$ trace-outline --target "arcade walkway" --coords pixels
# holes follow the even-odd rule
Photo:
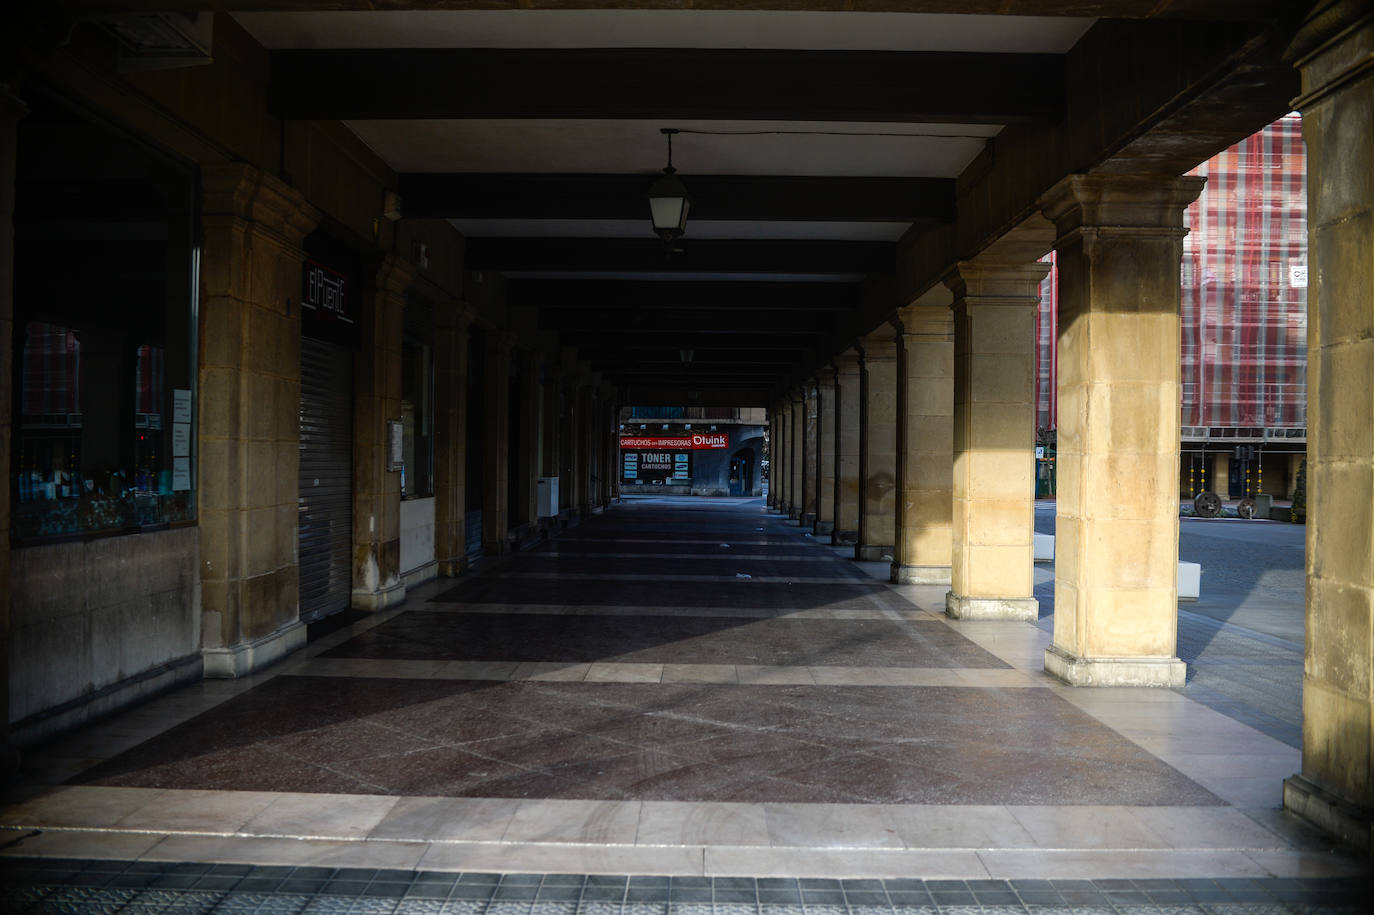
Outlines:
[[[215,863],[303,868],[316,891],[342,866],[420,871],[747,877],[866,877],[993,882],[1004,895],[1020,880],[1096,880],[1101,884],[1184,878],[1221,878],[1221,887],[1282,878],[1366,877],[1366,865],[1340,854],[1279,810],[1282,779],[1299,768],[1298,750],[1172,691],[1068,689],[1039,670],[1048,635],[1029,623],[948,621],[943,587],[888,586],[864,565],[845,560],[754,500],[631,500],[549,542],[471,577],[418,589],[404,606],[318,637],[300,654],[252,679],[202,682],[29,754],[26,779],[0,815],[4,856],[144,861],[142,873],[172,875],[163,862],[189,862],[182,873],[200,880]]]

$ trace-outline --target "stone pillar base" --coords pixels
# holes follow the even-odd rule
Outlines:
[[[833,530],[831,534],[831,545],[849,545],[856,544],[858,539],[858,532],[855,530]]]
[[[919,584],[950,585],[952,581],[952,570],[950,566],[936,566],[902,565],[894,560],[891,567],[891,582],[899,584]]]
[[[238,678],[260,669],[303,647],[307,640],[307,628],[303,622],[297,620],[259,639],[229,647],[203,649],[203,675],[207,678]]]
[[[1034,622],[1038,619],[1038,601],[1033,598],[985,598],[959,596],[952,591],[947,593],[946,602],[946,616],[957,619],[1027,621]]]
[[[1315,783],[1296,773],[1284,781],[1283,806],[1285,810],[1350,844],[1366,852],[1374,850],[1374,811],[1362,809],[1328,792]]]
[[[880,561],[886,558],[890,559],[895,550],[894,546],[888,545],[859,544],[855,546],[855,561]]]
[[[356,609],[372,612],[376,612],[387,609],[404,601],[406,590],[404,582],[398,582],[394,585],[375,591],[353,590],[351,598],[351,606]]]
[[[830,521],[814,521],[813,533],[819,536],[832,534],[834,527],[834,523]]]
[[[790,507],[787,513],[789,520],[793,520],[800,521],[801,517],[801,513],[799,509],[795,507]]]
[[[1073,686],[1136,687],[1183,687],[1186,680],[1186,664],[1177,658],[1083,658],[1072,655],[1053,644],[1045,653],[1045,672]]]
[[[466,557],[439,560],[439,574],[444,577],[456,578],[464,574],[468,568],[468,563]]]
[[[814,528],[816,521],[816,512],[807,512],[802,514],[800,520],[803,526]]]

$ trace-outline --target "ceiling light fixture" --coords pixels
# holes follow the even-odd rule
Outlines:
[[[651,185],[649,192],[650,211],[653,228],[672,253],[675,241],[683,235],[691,202],[684,185],[676,176],[672,161],[672,137],[680,131],[675,128],[661,128],[661,133],[667,138],[668,160],[662,176]]]

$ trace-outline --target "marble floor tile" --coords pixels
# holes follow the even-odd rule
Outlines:
[[[590,682],[612,682],[657,683],[662,679],[664,665],[660,663],[629,663],[597,662],[590,664],[585,679]]]
[[[1283,787],[1282,780],[1271,777],[1237,777],[1201,776],[1195,781],[1229,804],[1242,808],[1282,808]],[[1295,768],[1290,775],[1298,770]]]
[[[1043,807],[1009,806],[1009,812],[1021,824],[1040,847],[1054,849],[1091,848],[1167,848],[1170,844],[1134,815],[1136,808],[1099,806],[1065,806]]]
[[[758,665],[741,664],[736,666],[738,680],[741,685],[809,685],[815,683],[811,669],[806,667],[778,666],[769,667]]]
[[[680,682],[713,683],[739,683],[736,666],[732,664],[680,664],[664,663],[661,682],[668,683]]]
[[[325,837],[364,838],[376,827],[398,802],[400,798],[359,795],[285,794],[279,796],[259,814],[242,827],[241,832],[246,835],[300,838]]]
[[[143,829],[170,832],[186,831],[234,834],[265,810],[279,796],[270,792],[238,792],[203,790],[166,790],[155,795],[148,803],[122,818],[115,824],[115,828],[133,830]]]
[[[165,837],[141,857],[150,861],[211,861],[231,864],[336,867],[395,868],[416,869],[430,847],[428,843],[393,841],[372,842],[242,836],[229,838],[177,835]]]
[[[991,877],[1001,879],[1077,879],[1223,877],[1261,877],[1269,875],[1266,869],[1242,852],[1207,852],[1133,848],[1128,849],[1072,850],[1021,850],[1011,849],[985,850],[977,853]]]
[[[403,797],[391,808],[368,834],[369,839],[424,841],[460,841],[465,842],[498,841],[503,837],[520,801],[501,798],[459,798]]]
[[[704,870],[707,874],[724,876],[787,877],[802,874],[820,877],[860,877],[899,878],[918,873],[931,879],[985,878],[990,874],[975,852],[939,852],[875,849],[857,851],[841,849],[752,848],[710,847],[705,849]],[[808,914],[816,910],[815,906],[807,905]]]
[[[512,675],[512,679],[572,682],[585,680],[591,664],[585,664],[546,662],[525,662],[520,664]]]
[[[549,872],[628,875],[703,875],[703,851],[699,847],[665,848],[625,846],[514,844],[488,845],[442,844],[433,844],[419,862],[420,869],[440,871],[493,871],[507,873],[545,873]],[[621,910],[617,901],[615,911]]]
[[[25,802],[0,811],[0,826],[92,828],[112,827],[122,819],[147,805],[164,792],[160,789],[128,788],[82,785],[59,786]]]
[[[640,815],[640,801],[527,800],[519,802],[502,838],[504,843],[521,842],[593,843],[624,845],[635,845]]]
[[[1273,850],[1289,847],[1289,843],[1239,810],[1229,807],[1139,807],[1131,810],[1132,815],[1174,848],[1225,849],[1264,849]]]
[[[776,847],[813,848],[904,848],[905,844],[896,826],[883,806],[850,805],[780,804],[762,804],[771,845]]]
[[[889,807],[888,816],[906,846],[912,848],[1029,848],[1037,846],[1034,838],[1005,806],[975,806],[904,805]]]
[[[642,803],[636,842],[640,845],[716,845],[767,846],[771,842],[763,805],[742,803],[676,802],[646,801]]]
[[[165,837],[161,834],[141,832],[114,832],[103,830],[71,830],[52,829],[39,832],[32,830],[6,830],[0,833],[0,857],[26,857],[134,860],[142,857]]]

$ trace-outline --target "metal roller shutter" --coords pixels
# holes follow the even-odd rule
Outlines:
[[[352,414],[353,410],[352,355],[346,347],[303,337],[301,343],[300,465],[299,476],[299,598],[301,619],[309,622],[349,606],[351,589],[352,454]]]

